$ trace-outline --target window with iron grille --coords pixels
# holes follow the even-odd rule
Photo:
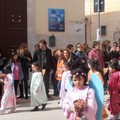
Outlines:
[[[100,12],[104,12],[104,8],[105,4],[104,5],[104,0],[99,0],[99,2],[100,6],[99,4]],[[94,0],[94,12],[98,12],[98,0]]]
[[[106,26],[101,26],[101,35],[106,36]]]

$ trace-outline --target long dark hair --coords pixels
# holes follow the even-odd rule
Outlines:
[[[113,69],[117,70],[118,72],[120,69],[119,61],[115,58],[113,59],[112,59],[108,65]]]
[[[14,61],[14,56],[17,55],[18,57],[18,53],[15,51],[14,51],[10,53],[10,57],[12,61],[13,63]],[[19,59],[20,58],[17,58],[17,62]]]
[[[101,73],[102,76],[103,74],[103,73],[101,69],[100,68],[100,64],[98,60],[98,59],[93,58],[91,59],[87,62],[91,65],[92,69]]]
[[[93,41],[93,43],[92,47],[95,48],[96,44],[97,45],[101,43],[98,41]]]
[[[33,62],[32,65],[35,65],[33,66],[38,67],[38,71],[41,71],[41,68],[39,63],[37,62]]]
[[[5,66],[2,71],[5,75],[6,74],[12,73],[11,67],[12,66],[8,64],[8,65]]]

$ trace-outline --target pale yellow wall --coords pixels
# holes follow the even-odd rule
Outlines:
[[[93,13],[93,1],[95,0],[85,0],[85,16],[90,15]]]
[[[105,12],[115,12],[120,11],[120,0],[105,0],[106,8],[105,7]]]
[[[100,24],[101,26],[106,25],[107,29],[107,35],[105,36],[101,36],[101,41],[106,40],[111,40],[112,43],[114,40],[118,42],[118,38],[116,39],[114,39],[114,33],[118,31],[120,31],[120,23],[119,25],[120,21],[120,0],[105,0],[105,11],[100,13]],[[90,44],[92,40],[96,40],[96,30],[98,26],[98,14],[96,13],[94,13],[94,6],[93,1],[95,0],[85,0],[85,15],[88,19],[87,26],[87,39]]]
[[[104,0],[105,4],[105,13],[115,12],[120,11],[120,0]],[[94,0],[85,0],[85,15],[97,14],[95,13],[94,12]],[[103,12],[103,14],[104,14],[104,13]]]
[[[50,35],[54,34],[56,38],[56,46],[50,49],[57,48],[63,49],[67,46],[65,45],[72,43],[70,44],[77,45],[75,44],[79,42],[84,43],[85,41],[85,1],[83,0],[35,0],[35,33],[37,37],[37,40],[35,41],[39,42],[41,39],[45,39],[49,44],[49,39],[48,39]],[[50,31],[48,29],[48,8],[53,8],[64,9],[65,11],[65,30],[64,32],[60,32]],[[76,30],[79,29],[79,31]]]
[[[35,0],[35,7],[36,11],[35,9],[36,26],[36,34],[49,34],[48,27],[48,8],[60,8],[65,10],[65,32],[59,32],[56,34],[68,34],[69,32],[69,21],[80,21],[84,19],[85,18],[84,1],[85,0],[56,0],[58,1],[54,0]]]

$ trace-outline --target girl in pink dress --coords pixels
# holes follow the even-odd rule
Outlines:
[[[90,86],[85,86],[84,83],[86,78],[86,74],[82,72],[77,70],[77,71],[75,70],[72,74],[72,78],[74,86],[72,90],[68,91],[64,99],[63,104],[64,115],[66,116],[67,120],[82,120],[80,119],[89,120],[96,120],[95,116],[96,116],[97,109],[97,105],[95,97],[95,93],[93,89],[91,88],[88,87]]]
[[[8,108],[12,109],[8,112],[10,113],[15,112],[16,104],[16,99],[15,94],[13,81],[13,77],[11,69],[11,67],[12,66],[8,65],[3,69],[3,74],[0,75],[0,77],[4,78],[2,79],[0,79],[0,82],[3,82],[4,84],[4,93],[2,97],[1,103],[0,114],[4,114],[6,109]]]

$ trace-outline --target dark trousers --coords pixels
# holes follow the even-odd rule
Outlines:
[[[27,70],[23,70],[24,78],[21,82],[19,86],[20,90],[20,96],[24,96],[24,92],[25,89],[25,96],[27,99],[28,95],[28,83],[29,75],[29,71]],[[24,89],[23,91],[23,84],[24,85]]]
[[[108,87],[109,74],[109,71],[107,71],[107,73],[103,76],[104,80],[104,90],[107,91]]]
[[[17,92],[19,81],[20,80],[14,80],[14,84],[15,94],[17,97]]]
[[[0,99],[2,96],[3,88],[3,84],[0,84]]]
[[[55,74],[56,76],[56,71],[54,71],[52,75],[52,78],[51,78],[53,86],[54,94],[54,95],[58,95],[59,93],[57,88],[58,80],[56,80]]]
[[[59,92],[60,95],[61,84],[61,80],[59,80],[58,79],[57,88]]]
[[[47,69],[46,68],[45,73],[43,77],[44,82],[46,91],[47,97],[49,95],[49,91],[50,79],[50,69]]]

